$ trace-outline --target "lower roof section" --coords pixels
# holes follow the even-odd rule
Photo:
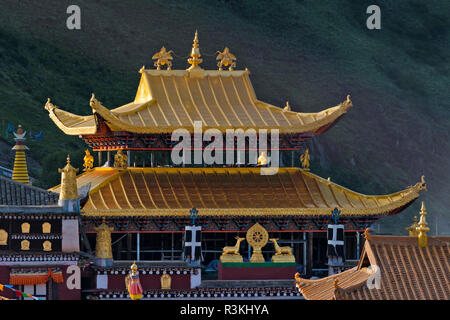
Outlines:
[[[427,188],[423,180],[415,185],[399,192],[387,195],[371,196],[355,192],[299,168],[279,168],[278,173],[274,175],[261,175],[261,168],[132,168],[124,170],[109,168],[96,168],[77,177],[78,188],[91,183],[89,198],[83,208],[86,216],[188,216],[191,208],[197,208],[200,216],[252,215],[302,215],[306,216],[331,215],[331,210],[337,207],[343,216],[353,216],[389,214],[397,211],[419,197],[419,192]],[[59,186],[50,189],[54,192],[59,192]]]
[[[399,236],[377,236],[368,234],[358,266],[338,274],[320,279],[313,280],[300,278],[297,273],[295,277],[298,289],[307,300],[450,300],[450,237],[428,237],[428,245],[423,248],[419,247],[417,237]],[[377,266],[379,270],[379,288],[368,289],[367,283],[375,271]]]

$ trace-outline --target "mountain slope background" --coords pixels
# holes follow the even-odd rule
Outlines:
[[[186,56],[190,53],[194,31],[198,29],[204,68],[216,69],[215,52],[228,46],[237,58],[237,69],[249,68],[254,88],[259,99],[281,107],[288,100],[295,111],[316,112],[345,100],[347,93],[351,94],[354,107],[329,131],[313,140],[310,147],[312,172],[359,192],[369,194],[384,194],[398,191],[419,181],[422,174],[426,176],[429,191],[421,193],[421,198],[400,214],[382,219],[375,227],[376,232],[406,234],[405,228],[420,211],[420,200],[425,200],[432,234],[450,234],[449,163],[450,148],[450,69],[450,2],[413,0],[403,1],[292,1],[199,1],[128,1],[110,0],[94,1],[2,0],[0,6],[0,93],[1,151],[13,146],[13,140],[5,135],[6,123],[20,124],[33,133],[44,132],[43,140],[28,139],[29,155],[34,159],[31,170],[41,186],[50,187],[60,182],[56,168],[64,166],[66,155],[70,152],[73,164],[81,168],[85,145],[77,136],[65,136],[49,118],[44,106],[47,97],[63,109],[79,114],[90,114],[89,101],[92,91],[109,109],[133,101],[139,79],[138,71],[142,65],[153,66],[151,56],[163,46],[175,52],[173,69],[187,68]],[[366,29],[367,7],[375,3],[381,7],[381,30]],[[67,30],[67,6],[77,4],[81,9],[81,30]],[[0,165],[12,167],[11,154],[4,150],[0,158]]]

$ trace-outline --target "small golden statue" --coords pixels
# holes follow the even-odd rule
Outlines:
[[[22,233],[30,233],[30,224],[27,222],[21,224],[21,229]]]
[[[268,162],[265,152],[261,152],[261,153],[257,160],[257,166],[266,166]]]
[[[30,246],[30,242],[27,240],[22,240],[21,243],[21,250],[27,251],[28,249],[29,251]]]
[[[236,68],[236,63],[233,61],[237,59],[236,58],[233,54],[229,52],[229,48],[227,47],[225,47],[223,51],[224,52],[217,51],[218,54],[216,60],[221,60],[217,63],[220,71],[224,70],[222,68],[224,65],[225,67],[229,66],[229,71],[232,71],[235,66]]]
[[[122,153],[124,152],[120,149],[114,157],[114,167],[124,169],[128,168],[127,167],[127,161],[128,159],[126,155]]]
[[[283,111],[291,111],[291,107],[289,103],[289,100],[288,102],[287,100],[286,105],[283,109]]]
[[[84,167],[83,171],[91,171],[93,167],[94,161],[94,159],[92,155],[91,155],[89,150],[85,150],[85,155],[83,159],[84,161],[83,167]]]
[[[171,288],[171,280],[172,280],[170,275],[166,273],[162,275],[160,279],[161,285],[161,289],[164,290],[170,290]]]
[[[245,240],[245,238],[241,238],[237,236],[235,238],[237,241],[235,245],[236,246],[226,246],[223,248],[223,252],[221,256],[220,255],[220,260],[222,263],[227,262],[238,262],[242,263],[243,259],[239,252],[240,244],[241,241]]]
[[[47,222],[46,222],[42,224],[42,233],[51,233],[51,224]]]
[[[306,147],[305,151],[300,157],[301,164],[303,169],[309,171],[310,162],[309,149],[307,148]]]
[[[268,239],[268,233],[265,228],[258,223],[255,223],[247,232],[246,239],[249,244],[253,249],[253,253],[250,259],[250,263],[261,262],[265,262],[265,260],[261,250],[267,243]]]
[[[167,70],[171,70],[172,64],[173,63],[169,60],[173,60],[171,53],[173,53],[173,51],[171,50],[167,52],[165,47],[163,46],[159,52],[153,55],[152,59],[155,60],[154,65],[157,69],[157,70],[161,70],[161,66],[167,65]]]
[[[47,240],[48,241],[44,241],[43,244],[43,251],[52,251],[52,246],[51,242]]]
[[[0,229],[0,245],[7,245],[8,234],[4,229]]]
[[[295,262],[295,258],[292,253],[292,248],[288,246],[286,246],[280,247],[277,242],[278,238],[270,238],[269,240],[273,242],[275,250],[275,254],[272,257],[272,262]]]

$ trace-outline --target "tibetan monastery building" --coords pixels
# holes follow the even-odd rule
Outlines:
[[[334,209],[340,210],[340,220],[345,226],[347,259],[358,259],[360,247],[360,233],[380,218],[398,213],[412,203],[426,187],[424,180],[396,193],[385,195],[364,195],[322,178],[309,171],[308,141],[316,135],[324,133],[341,119],[353,105],[349,97],[335,106],[313,113],[303,113],[292,111],[288,103],[282,107],[275,106],[258,99],[251,83],[249,70],[234,70],[236,58],[227,49],[218,55],[218,70],[204,70],[201,66],[202,61],[196,33],[188,69],[172,70],[172,54],[164,48],[154,56],[155,69],[142,68],[140,81],[134,101],[115,108],[103,105],[93,94],[86,115],[77,115],[62,109],[48,100],[45,106],[51,119],[65,134],[77,136],[84,140],[95,156],[94,167],[77,176],[77,188],[89,188],[87,197],[81,201],[82,231],[86,233],[88,242],[82,244],[82,250],[95,247],[95,230],[104,220],[112,228],[113,260],[179,260],[182,252],[182,238],[184,227],[191,222],[190,210],[195,207],[198,212],[197,223],[203,227],[202,250],[205,265],[220,257],[224,246],[232,244],[236,235],[242,236],[256,221],[281,243],[291,246],[296,260],[304,274],[310,274],[315,269],[326,268],[326,230]],[[224,136],[229,129],[256,130],[259,146],[264,141],[260,131],[278,132],[278,146],[267,142],[267,157],[256,158],[250,154],[256,149],[249,144],[233,140],[231,151],[237,155],[234,165],[206,165],[203,160],[196,164],[176,163],[171,159],[171,151],[180,140],[172,141],[172,133],[180,128],[194,137],[196,121],[201,121],[203,130],[216,129]],[[262,175],[261,171],[275,150],[280,154],[280,167],[276,175]],[[190,151],[207,148],[208,142],[194,143]],[[244,257],[250,257],[249,247],[245,243],[240,250]],[[266,246],[262,252],[268,256],[274,254],[273,246]],[[304,154],[301,168],[296,166],[300,153]],[[59,194],[60,185],[49,190]]]

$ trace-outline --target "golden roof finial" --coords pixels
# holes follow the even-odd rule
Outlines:
[[[173,51],[172,50],[168,51],[165,50],[167,49],[163,46],[160,51],[154,54],[152,58],[154,61],[155,59],[154,66],[158,69],[156,70],[161,70],[161,66],[167,65],[167,70],[171,70],[172,64],[173,63],[169,60],[173,60],[171,53],[173,53]]]
[[[414,216],[414,223],[410,226],[405,228],[405,230],[409,231],[409,236],[412,237],[417,237],[418,235],[416,228],[418,227],[418,220],[417,216]]]
[[[202,63],[203,61],[204,60],[200,59],[201,56],[199,47],[198,34],[197,30],[196,30],[192,48],[190,56],[192,57],[188,59],[188,63],[192,66],[188,68],[188,70],[192,70],[198,68],[202,69],[198,65]]]
[[[283,111],[291,111],[291,107],[290,106],[289,101],[286,101],[286,105],[283,109]]]
[[[427,233],[430,229],[431,228],[427,227],[428,223],[426,221],[426,216],[427,214],[425,206],[423,201],[422,200],[422,205],[420,213],[421,216],[417,227],[416,230],[418,233],[418,245],[421,247],[426,247],[427,245],[427,238],[426,231]]]
[[[56,106],[51,103],[51,99],[49,98],[48,98],[44,108],[48,111],[50,112],[51,111],[56,108],[57,108]]]
[[[217,51],[218,54],[216,60],[221,60],[218,62],[218,66],[220,71],[223,70],[222,67],[225,66],[225,67],[229,66],[229,71],[232,71],[235,66],[236,68],[236,63],[233,61],[237,59],[236,58],[233,54],[229,52],[229,48],[227,47],[225,47],[223,51],[224,52]]]
[[[65,200],[78,199],[78,192],[77,187],[76,174],[79,169],[75,169],[70,162],[70,155],[68,155],[66,160],[67,162],[66,166],[62,169],[58,169],[58,172],[61,173],[61,187],[60,200]]]

